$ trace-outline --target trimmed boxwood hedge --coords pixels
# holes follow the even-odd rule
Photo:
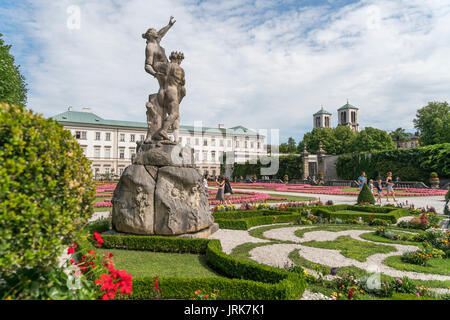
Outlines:
[[[249,261],[237,259],[223,252],[219,240],[174,238],[146,236],[127,236],[103,235],[103,248],[110,248],[136,250],[147,250],[169,252],[184,252],[206,254],[207,264],[218,272],[224,275],[224,278],[215,277],[202,279],[176,278],[159,278],[159,285],[162,291],[161,298],[170,299],[188,299],[194,297],[194,292],[199,289],[206,292],[218,291],[218,299],[261,300],[286,300],[297,299],[301,297],[306,287],[306,281],[303,275],[264,265]],[[134,278],[132,294],[128,296],[118,296],[123,299],[148,299],[152,297],[153,278],[145,277],[143,278]]]
[[[392,223],[396,223],[398,218],[405,216],[409,214],[407,210],[399,208],[362,206],[352,205],[336,205],[332,206],[315,207],[311,209],[312,213],[316,215],[321,216],[328,219],[333,218],[338,218],[344,220],[351,220],[360,217],[366,222],[370,221],[371,217],[386,220],[390,221]],[[342,211],[346,210],[357,211],[361,213],[340,213],[336,211]]]
[[[246,230],[254,226],[278,223],[295,222],[301,215],[300,213],[289,211],[265,210],[254,210],[244,211],[235,211],[215,213],[213,214],[216,223],[218,223],[220,228],[225,229]]]

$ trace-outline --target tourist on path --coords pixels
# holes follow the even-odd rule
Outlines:
[[[219,200],[221,205],[222,204],[224,203],[224,190],[225,180],[223,176],[221,175],[220,174],[218,178],[216,181],[218,185],[218,190],[216,196],[216,200]]]
[[[370,179],[369,183],[368,185],[370,190],[373,195],[374,192],[374,183],[373,179]]]
[[[382,179],[383,178],[379,177],[377,183],[376,190],[377,188],[377,197],[378,195],[377,202],[379,202],[381,205],[382,201]]]
[[[359,191],[361,191],[363,186],[367,181],[366,174],[365,172],[362,172],[360,177],[356,181],[359,187]]]
[[[207,172],[204,176],[203,180],[203,184],[204,188],[206,194],[208,195],[208,180],[210,177],[208,173]]]
[[[229,197],[234,193],[231,186],[229,179],[230,178],[225,178],[224,191],[225,200],[225,204],[227,204],[231,205],[231,200],[228,200]]]
[[[388,203],[389,201],[389,196],[391,193],[394,201],[395,202],[397,202],[393,188],[394,184],[392,177],[392,172],[388,172],[387,175],[386,181],[387,193],[386,195]]]

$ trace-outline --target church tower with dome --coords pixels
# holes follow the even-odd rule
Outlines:
[[[338,126],[348,126],[354,131],[359,132],[358,108],[350,104],[347,99],[347,103],[338,109]],[[318,112],[313,115],[313,128],[332,128],[331,118],[332,120],[332,114],[324,109],[323,105]]]

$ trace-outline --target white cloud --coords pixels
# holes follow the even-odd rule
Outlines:
[[[183,51],[186,57],[182,65],[186,71],[187,95],[181,105],[182,123],[191,124],[201,119],[206,126],[224,122],[227,126],[242,125],[252,128],[280,128],[282,141],[293,135],[297,141],[312,127],[312,115],[322,105],[334,115],[333,124],[337,123],[337,110],[347,100],[360,108],[360,125],[384,129],[411,128],[416,109],[433,100],[449,100],[450,86],[450,4],[446,1],[364,1],[339,7],[333,6],[334,0],[322,6],[301,7],[290,1],[289,10],[277,10],[289,1],[209,1],[145,0],[115,1],[113,0],[36,1],[19,24],[22,28],[10,39],[23,39],[14,44],[16,52],[23,50],[18,56],[29,83],[29,107],[48,116],[62,112],[71,104],[76,110],[87,105],[103,118],[145,121],[145,101],[148,95],[157,91],[157,82],[143,70],[145,41],[140,36],[149,27],[162,28],[172,14],[177,22],[162,41],[167,53],[174,50]],[[77,4],[81,10],[81,30],[70,30],[66,28],[67,8]],[[24,38],[33,43],[32,48],[24,42]],[[0,9],[0,17],[8,15]]]

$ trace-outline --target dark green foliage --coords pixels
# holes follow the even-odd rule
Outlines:
[[[81,148],[69,131],[63,129],[63,126],[54,120],[46,119],[22,107],[5,104],[0,104],[0,164],[0,268],[4,273],[9,274],[23,268],[37,268],[44,269],[56,264],[64,244],[71,243],[77,239],[77,232],[92,214],[92,204],[95,198],[95,187],[92,181],[92,173],[89,160],[84,156]]]
[[[417,110],[416,117],[413,121],[415,126],[421,133],[419,140],[423,145],[429,145],[445,143],[450,143],[450,105],[446,102],[429,102],[427,106]]]
[[[116,248],[146,250],[169,252],[185,252],[206,254],[207,262],[209,266],[224,276],[223,278],[206,278],[202,279],[196,278],[159,278],[159,284],[162,291],[161,298],[168,299],[185,299],[194,298],[194,292],[199,289],[205,292],[217,292],[219,299],[234,299],[281,300],[298,299],[302,294],[306,286],[306,282],[303,275],[291,273],[284,270],[263,265],[254,262],[237,259],[224,253],[218,240],[136,236],[121,236],[103,235],[104,242],[103,247],[108,248]],[[153,297],[152,287],[154,279],[150,278],[134,278],[132,295],[118,297],[125,299],[148,299]]]
[[[369,156],[364,154],[348,154],[339,156],[337,163],[337,173],[340,178],[344,179],[353,180],[364,170],[368,177],[375,179],[380,175],[384,180],[387,172],[391,171],[394,177],[398,176],[404,181],[420,181],[428,183],[430,173],[434,171],[441,177],[445,178],[450,176],[450,143],[443,143],[445,144],[434,145],[409,149],[400,149],[373,153]]]
[[[353,152],[369,152],[394,149],[395,145],[392,140],[391,136],[385,131],[369,127],[366,128],[359,133],[352,131],[348,126],[339,126],[335,128],[315,128],[310,132],[305,134],[303,139],[298,146],[298,151],[302,153],[305,143],[310,153],[317,153],[320,141],[323,143],[323,148],[327,154],[332,154],[336,155]]]
[[[329,219],[335,219],[337,218],[346,221],[356,219],[358,219],[360,216],[364,222],[369,222],[373,219],[380,219],[388,221],[391,223],[396,223],[398,218],[404,216],[409,215],[408,211],[404,209],[370,206],[360,206],[346,205],[339,205],[318,207],[312,208],[311,211],[314,215]]]
[[[358,196],[357,201],[358,204],[370,204],[374,205],[375,203],[375,199],[367,184],[368,183],[364,183],[362,188]]]
[[[390,150],[395,149],[395,145],[390,135],[386,131],[369,127],[367,127],[358,133],[353,146],[353,152],[374,152],[382,150]]]
[[[288,175],[290,179],[302,179],[303,170],[302,157],[295,155],[289,155],[287,156],[279,156],[279,169],[276,175],[277,178],[282,178],[286,175]],[[259,159],[256,164],[250,164],[249,162],[243,163],[234,163],[233,168],[233,172],[232,176],[235,178],[250,176],[261,176],[261,167],[269,167],[271,164],[262,166]]]
[[[279,153],[283,154],[292,153],[296,153],[298,152],[297,147],[295,140],[291,137],[290,136],[287,143],[284,143],[280,144],[279,149]]]
[[[11,45],[5,45],[3,39],[1,39],[2,35],[0,32],[0,102],[22,105],[23,107],[26,103],[27,97],[27,91],[25,82],[24,77],[20,74],[19,67],[14,65],[14,58],[9,52]]]
[[[409,141],[410,137],[405,131],[405,129],[401,128],[397,128],[397,129],[390,133],[392,139],[394,143],[396,143],[398,149],[400,143],[404,142]]]
[[[263,225],[277,223],[295,222],[301,215],[297,213],[293,213],[292,211],[259,210],[244,211],[243,210],[241,211],[236,211],[216,213],[213,214],[216,223],[218,223],[220,228],[225,229],[243,230],[247,230],[252,227],[258,225]]]
[[[102,248],[116,249],[139,250],[162,252],[185,253],[204,253],[209,242],[207,239],[194,239],[174,238],[159,236],[127,236],[101,235],[104,241]]]

